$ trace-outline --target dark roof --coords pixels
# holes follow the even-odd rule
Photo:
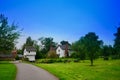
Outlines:
[[[25,47],[26,51],[36,51],[36,49],[32,46],[27,46]]]

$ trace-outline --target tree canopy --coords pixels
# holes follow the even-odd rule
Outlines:
[[[53,38],[49,37],[44,37],[46,38],[42,37],[40,38],[39,39],[39,40],[44,47],[44,49],[43,47],[44,53],[48,53],[48,52],[50,49],[50,47],[56,47],[57,43],[56,44],[53,40]]]
[[[91,65],[93,65],[93,60],[97,57],[97,53],[100,49],[100,45],[101,47],[103,43],[101,40],[97,40],[100,38],[93,32],[89,32],[89,33],[85,35],[84,40],[85,40],[84,43],[86,48],[84,49],[86,49],[86,53],[87,53],[89,58],[91,62]]]
[[[7,17],[5,17],[2,13],[0,16],[0,53],[7,53],[11,51],[15,46],[16,41],[19,37],[20,35],[20,31],[17,30],[18,26],[13,23],[11,24],[13,25],[9,25],[8,22]]]
[[[89,33],[79,39],[79,40],[72,44],[72,48],[75,52],[76,51],[77,56],[82,59],[85,59],[86,56],[90,59],[91,63],[92,66],[93,64],[93,60],[97,57],[97,53],[99,52],[101,45],[102,47],[103,42],[101,40],[97,40],[100,38],[93,32],[89,32]]]
[[[120,59],[120,27],[118,27],[117,30],[118,31],[114,34],[115,38],[114,43],[114,47],[117,57],[119,57]]]

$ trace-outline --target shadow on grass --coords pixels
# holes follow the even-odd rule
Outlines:
[[[84,66],[95,67],[100,65],[86,65]]]

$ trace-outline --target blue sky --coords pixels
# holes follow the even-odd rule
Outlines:
[[[34,39],[37,39],[44,36],[45,37],[53,37],[54,39],[54,41],[59,42],[62,40],[68,40],[69,42],[73,42],[77,40],[82,36],[83,36],[89,32],[95,32],[98,36],[99,34],[99,38],[103,40],[105,44],[113,44],[114,37],[113,35],[116,31],[116,26],[118,26],[120,22],[120,1],[118,0],[0,0],[0,13],[4,14],[7,17],[10,24],[14,21],[18,24],[19,27],[25,29],[22,31],[22,35],[18,41],[19,42],[17,45],[19,48],[25,41],[26,37],[30,36]]]

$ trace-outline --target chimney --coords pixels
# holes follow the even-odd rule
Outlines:
[[[65,47],[65,57],[68,57],[69,56],[68,51],[68,44],[66,44]]]

